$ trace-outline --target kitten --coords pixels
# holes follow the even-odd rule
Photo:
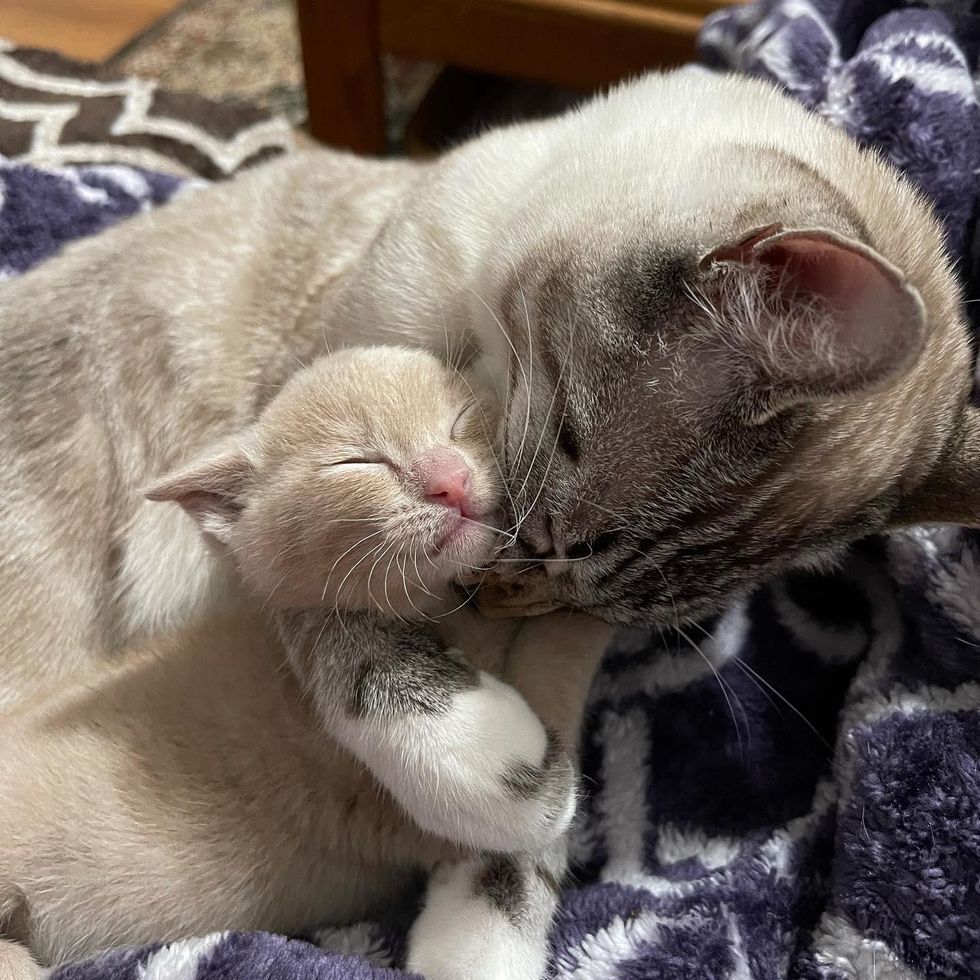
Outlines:
[[[430,615],[447,609],[452,580],[489,560],[499,534],[475,519],[491,512],[499,497],[485,407],[453,373],[418,351],[348,350],[299,371],[241,439],[153,487],[153,497],[178,500],[231,558],[250,589],[277,608],[280,631],[249,607],[131,651],[119,664],[92,669],[75,685],[50,689],[0,722],[6,764],[0,772],[0,934],[22,943],[43,963],[60,963],[115,945],[135,945],[226,928],[295,931],[319,922],[343,922],[369,914],[403,896],[418,871],[433,871],[427,901],[409,939],[409,966],[432,978],[538,979],[544,971],[548,928],[564,863],[562,836],[574,804],[572,750],[588,685],[609,628],[582,615],[562,613],[519,622],[483,620],[466,609],[434,624],[407,622],[422,602]],[[20,946],[0,942],[0,968],[19,980],[40,974]],[[434,640],[434,628],[448,641],[466,635],[468,659]],[[418,572],[401,575],[402,594],[385,587],[391,566]]]
[[[832,562],[850,540],[897,524],[928,520],[979,521],[980,421],[968,403],[972,360],[955,276],[930,208],[898,173],[789,98],[757,80],[682,72],[632,81],[559,118],[492,131],[428,164],[368,161],[325,151],[279,160],[225,185],[204,190],[85,242],[0,290],[0,533],[7,544],[0,561],[0,704],[14,702],[46,677],[64,677],[131,639],[201,615],[227,591],[187,519],[139,500],[137,487],[248,423],[301,359],[346,343],[396,342],[467,359],[470,376],[491,382],[504,400],[503,450],[509,519],[521,531],[508,557],[547,560],[555,598],[617,622],[654,625],[695,617],[789,566]]]

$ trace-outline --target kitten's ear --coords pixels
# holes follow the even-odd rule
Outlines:
[[[786,230],[779,224],[761,227],[711,250],[700,261],[706,275],[706,293],[720,320],[738,332],[736,347],[749,355],[776,398],[834,397],[881,386],[911,363],[923,346],[926,313],[920,296],[900,270],[865,244],[823,229]]]
[[[225,544],[243,508],[245,495],[254,475],[254,466],[243,448],[236,446],[216,453],[169,475],[144,490],[145,497],[155,501],[171,501],[177,503],[197,521],[204,535]]]
[[[980,410],[970,405],[964,411],[958,431],[944,454],[928,476],[918,488],[901,501],[890,523],[896,527],[928,523],[948,523],[980,528]]]

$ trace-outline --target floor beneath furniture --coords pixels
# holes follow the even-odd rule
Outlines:
[[[0,35],[19,44],[54,49],[72,57],[87,60],[102,61],[155,21],[179,4],[181,0],[3,0],[0,4]]]

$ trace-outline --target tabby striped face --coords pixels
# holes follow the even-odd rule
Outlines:
[[[520,528],[508,559],[544,561],[559,599],[613,621],[635,624],[663,624],[699,616],[780,568],[834,558],[846,542],[883,525],[898,472],[876,472],[875,479],[853,478],[866,442],[881,456],[881,446],[855,437],[871,397],[905,373],[920,350],[924,326],[920,299],[897,270],[859,242],[820,231],[791,232],[772,225],[745,232],[707,252],[695,246],[673,250],[629,249],[606,267],[569,249],[553,248],[515,274],[500,303],[512,347],[504,441],[512,522]]]

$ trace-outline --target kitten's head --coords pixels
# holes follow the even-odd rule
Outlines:
[[[545,559],[557,598],[622,623],[661,623],[698,616],[783,568],[832,560],[847,542],[897,522],[928,519],[980,520],[980,423],[969,405],[970,353],[956,285],[936,223],[925,204],[888,167],[771,90],[712,80],[689,114],[709,116],[710,99],[727,99],[723,112],[682,125],[666,91],[655,107],[672,129],[661,133],[642,84],[555,125],[553,149],[485,257],[477,287],[507,331],[508,394],[503,451],[521,537],[510,556]],[[586,121],[598,132],[586,145]],[[472,317],[486,316],[474,301]]]
[[[195,518],[206,535],[229,552],[251,591],[278,606],[300,607],[325,604],[343,609],[374,609],[408,616],[454,582],[487,563],[500,538],[493,526],[498,517],[499,486],[491,442],[496,425],[491,402],[426,353],[395,348],[352,348],[321,358],[294,376],[243,435],[201,460],[163,479],[148,492],[150,499],[176,501]]]

